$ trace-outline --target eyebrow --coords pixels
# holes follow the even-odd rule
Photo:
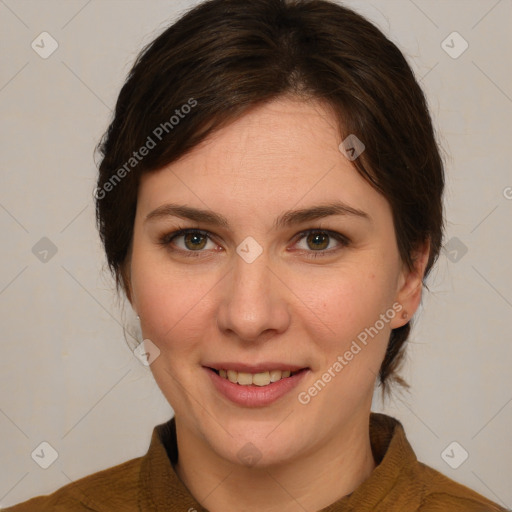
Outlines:
[[[334,215],[339,215],[352,216],[364,219],[371,222],[370,216],[365,212],[359,209],[354,208],[340,201],[335,201],[302,209],[286,211],[277,218],[274,223],[274,229],[289,227],[310,221]],[[192,220],[198,222],[222,227],[229,228],[229,221],[222,215],[209,210],[200,209],[184,205],[168,203],[160,206],[148,214],[145,219],[144,223],[171,216]]]

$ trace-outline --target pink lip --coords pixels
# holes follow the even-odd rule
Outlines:
[[[248,407],[261,407],[269,405],[276,401],[296,387],[309,371],[309,369],[304,369],[291,376],[272,383],[266,386],[259,386],[253,385],[245,386],[235,383],[230,382],[228,379],[221,377],[210,368],[204,366],[204,369],[209,375],[216,390],[225,397],[238,405]],[[248,373],[258,373],[258,371],[251,371]],[[273,369],[283,369],[283,365],[279,368]],[[245,365],[238,365],[239,368]],[[270,369],[267,365],[265,368]]]

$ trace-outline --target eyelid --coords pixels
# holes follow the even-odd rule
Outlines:
[[[312,250],[303,250],[299,249],[298,252],[308,253],[310,258],[313,257],[326,257],[338,252],[342,249],[346,247],[351,244],[351,240],[346,236],[336,231],[331,230],[323,228],[311,228],[298,233],[294,238],[294,245],[303,238],[310,234],[315,233],[321,233],[325,234],[331,238],[333,238],[339,243],[339,247],[323,250],[314,251]]]
[[[295,244],[303,238],[312,233],[323,233],[336,240],[341,246],[333,249],[313,251],[314,250],[303,250],[299,249],[298,252],[307,253],[311,255],[307,257],[314,258],[330,255],[351,244],[351,240],[346,236],[338,232],[331,230],[318,227],[304,230],[296,234],[293,238],[293,244]],[[177,228],[175,231],[165,234],[159,238],[159,243],[165,247],[169,247],[174,239],[192,233],[197,233],[207,238],[211,241],[215,243],[215,235],[209,231],[198,228]],[[193,251],[176,248],[171,250],[175,252],[179,252],[188,256],[197,257],[208,251],[203,250]]]
[[[165,234],[159,237],[159,243],[166,247],[170,245],[172,241],[176,238],[187,235],[190,233],[197,233],[207,238],[211,241],[215,243],[214,237],[213,237],[211,232],[204,229],[194,228],[177,228],[176,230]],[[206,251],[186,251],[183,249],[176,249],[177,252],[194,253],[200,253]]]

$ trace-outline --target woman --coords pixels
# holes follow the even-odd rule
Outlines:
[[[444,171],[424,96],[401,52],[377,28],[351,10],[325,0],[209,0],[186,14],[142,51],[119,96],[113,120],[101,144],[102,159],[95,197],[100,235],[119,290],[125,293],[140,320],[145,345],[140,350],[176,416],[155,428],[148,454],[9,509],[14,512],[44,510],[87,511],[212,511],[497,511],[503,508],[417,461],[398,420],[370,411],[376,380],[386,392],[393,381],[402,382],[397,373],[412,318],[420,303],[423,283],[436,261],[442,244]]]

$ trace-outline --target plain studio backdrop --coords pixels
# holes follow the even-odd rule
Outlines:
[[[139,50],[196,1],[88,0],[72,1],[0,0],[0,77],[1,145],[0,228],[2,233],[0,276],[0,305],[2,333],[0,367],[0,506],[6,506],[55,490],[73,480],[146,453],[153,427],[171,417],[172,411],[155,384],[150,371],[126,346],[121,324],[137,324],[128,303],[118,305],[95,226],[93,196],[97,171],[93,158],[93,149],[108,124],[119,90]],[[510,127],[512,108],[511,37],[512,4],[510,0],[376,0],[344,2],[376,23],[404,52],[425,89],[446,158],[447,186],[445,198],[447,221],[446,245],[433,272],[414,325],[403,374],[411,385],[410,394],[397,392],[387,404],[376,398],[374,408],[399,418],[420,460],[508,508],[512,508],[512,393],[511,360],[512,277]],[[37,456],[42,450],[54,460],[46,470]]]

